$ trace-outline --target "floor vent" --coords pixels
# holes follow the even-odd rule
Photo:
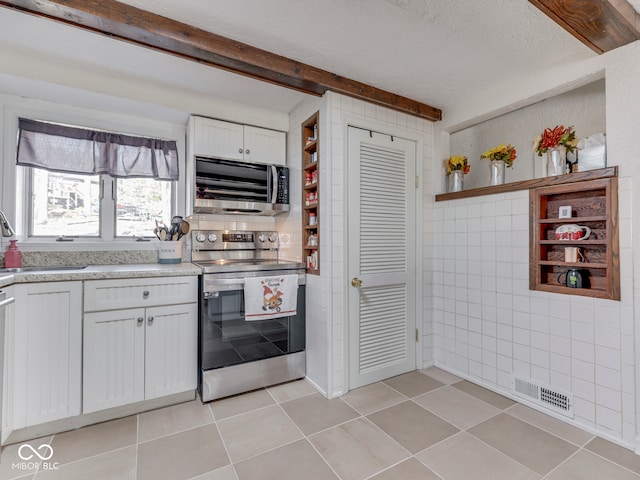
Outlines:
[[[573,399],[571,394],[563,392],[548,386],[543,385],[532,380],[518,377],[514,377],[513,386],[513,390],[515,394],[534,403],[571,418],[573,418]]]

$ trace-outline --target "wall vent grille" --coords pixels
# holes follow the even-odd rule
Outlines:
[[[560,391],[551,387],[541,384],[530,379],[514,376],[513,385],[513,390],[515,394],[536,404],[554,411],[568,417],[573,418],[573,401],[572,394]]]

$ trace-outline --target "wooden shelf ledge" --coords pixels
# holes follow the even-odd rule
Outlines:
[[[606,178],[618,176],[617,166],[607,167],[606,168],[568,174],[508,183],[494,186],[481,187],[457,192],[439,194],[435,196],[436,202],[476,197],[517,191],[549,186],[573,183]]]

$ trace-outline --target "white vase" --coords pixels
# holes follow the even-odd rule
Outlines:
[[[562,175],[566,173],[566,150],[563,148],[554,148],[546,151],[547,165],[547,175],[552,176]]]
[[[449,192],[459,192],[463,190],[464,174],[462,170],[453,170],[449,176]]]
[[[505,162],[502,160],[492,160],[490,163],[490,185],[494,186],[495,185],[500,185],[505,183]]]

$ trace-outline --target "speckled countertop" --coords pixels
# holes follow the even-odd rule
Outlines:
[[[149,263],[149,264],[90,265],[85,268],[76,270],[44,271],[12,273],[0,273],[0,288],[17,283],[27,283],[61,281],[78,281],[103,279],[136,278],[193,275],[198,275],[202,272],[200,268],[190,263],[170,264]]]

